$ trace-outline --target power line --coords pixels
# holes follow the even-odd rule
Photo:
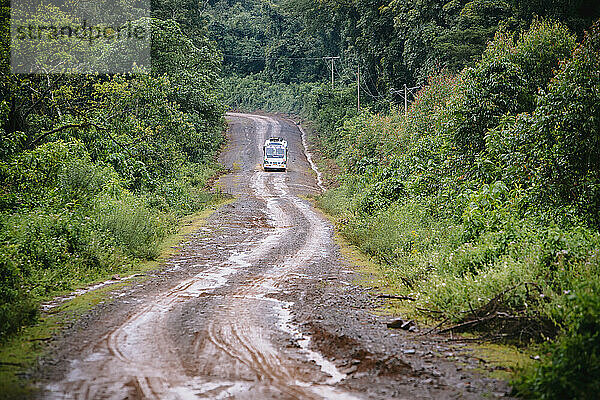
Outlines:
[[[403,98],[404,102],[405,115],[407,114],[408,110],[408,100],[409,94],[413,96],[413,97],[416,95],[415,90],[422,88],[419,86],[417,86],[409,88],[406,84],[404,84],[404,88],[401,90],[394,89],[390,89],[390,93],[399,95]]]
[[[379,94],[373,94],[365,83],[361,83],[361,90],[367,95],[371,98],[377,100],[384,98],[386,96]],[[336,70],[340,79],[344,80],[344,77],[345,76],[348,76],[356,78],[357,73],[352,71],[349,72],[344,63],[341,64],[343,71],[341,72],[345,75],[343,76],[336,68]],[[365,80],[369,79],[373,82],[372,78],[368,71],[361,71],[361,75]],[[364,76],[366,73],[366,77]]]
[[[376,94],[378,95],[373,94],[371,90],[370,90],[367,82],[365,81],[369,80],[373,82],[371,75],[368,70],[365,70],[361,71],[361,89],[366,95],[375,100],[381,99],[386,97],[384,95]]]
[[[293,57],[279,56],[275,56],[274,59],[295,60],[322,60],[329,59],[332,57]],[[222,53],[223,57],[243,59],[252,60],[262,60],[266,61],[268,57],[267,56],[261,57],[248,56],[244,55],[223,54]]]
[[[377,88],[376,82],[371,75],[367,69],[366,73],[365,82],[365,86],[363,86],[363,90],[372,98],[378,100],[376,99],[380,99],[385,98],[385,95],[380,94],[374,95],[370,90],[367,82],[367,79],[374,83],[373,87]]]
[[[340,81],[344,82],[348,80],[348,79],[352,79],[353,75],[357,75],[354,73],[347,73],[347,71],[343,64],[342,65],[343,70],[342,73],[341,73],[336,65],[335,69],[337,74],[340,80]],[[343,72],[343,76],[342,74]]]
[[[379,95],[373,95],[373,94],[368,87],[368,83],[367,85],[365,81],[365,86],[362,86],[363,91],[364,90],[367,95],[376,100],[383,98],[385,98],[385,96],[383,95],[377,94]],[[367,70],[367,78],[364,79],[370,78],[370,75]],[[373,79],[369,79],[372,81],[373,81]]]
[[[299,57],[277,56],[272,59],[288,60],[306,60],[313,61],[318,60],[331,61],[331,79],[332,89],[334,86],[334,75],[336,72],[342,82],[347,77],[352,77],[357,78],[357,72],[348,72],[348,68],[341,62],[342,72],[341,74],[334,61],[342,58],[338,56],[308,57]],[[222,54],[225,57],[237,59],[242,59],[254,61],[262,61],[266,62],[268,57],[266,56],[262,57],[258,57],[246,55]],[[360,85],[359,90],[362,89],[363,92],[373,99],[377,100],[381,99],[386,97],[380,94],[374,95],[370,90],[367,85],[360,83],[360,79],[357,79],[357,84]],[[367,75],[365,79],[373,80],[367,70]]]

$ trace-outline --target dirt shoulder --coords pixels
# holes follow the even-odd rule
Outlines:
[[[491,398],[510,397],[511,387],[502,379],[492,378],[490,372],[502,367],[487,358],[491,353],[482,354],[479,344],[446,336],[426,334],[429,328],[416,324],[412,332],[396,328],[388,328],[388,324],[399,319],[408,320],[400,313],[387,311],[389,301],[380,297],[381,292],[377,282],[377,275],[373,273],[373,265],[344,240],[338,236],[339,263],[327,271],[311,271],[310,276],[318,276],[315,282],[307,282],[306,287],[295,289],[302,291],[302,303],[296,303],[294,310],[299,323],[311,334],[315,348],[338,365],[348,376],[344,384],[350,389],[364,392],[370,398]]]

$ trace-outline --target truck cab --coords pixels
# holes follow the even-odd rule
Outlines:
[[[263,148],[263,168],[265,171],[270,170],[281,170],[285,171],[287,167],[288,152],[287,141],[280,137],[271,137],[265,141]]]

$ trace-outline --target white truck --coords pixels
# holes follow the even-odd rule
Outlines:
[[[265,171],[270,170],[281,170],[285,171],[287,168],[288,150],[287,141],[280,137],[270,137],[265,142],[263,149],[263,168]]]

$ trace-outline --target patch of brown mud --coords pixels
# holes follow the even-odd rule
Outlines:
[[[394,356],[382,354],[375,354],[365,349],[359,341],[342,334],[337,334],[325,328],[318,323],[310,322],[303,326],[310,332],[312,342],[321,354],[332,360],[340,360],[335,364],[342,369],[343,372],[349,375],[355,373],[365,373],[377,376],[386,376],[423,377],[423,372],[418,372],[413,369],[411,365]]]

